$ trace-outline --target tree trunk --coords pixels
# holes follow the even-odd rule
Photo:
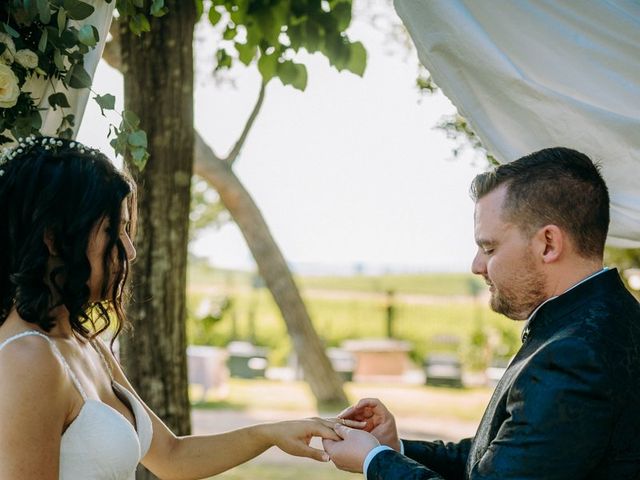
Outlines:
[[[133,35],[125,25],[121,25],[121,56],[125,87],[125,105],[140,116],[141,127],[147,132],[150,158],[145,169],[141,172],[127,162],[138,186],[138,212],[137,259],[132,268],[133,299],[129,306],[129,315],[134,327],[133,335],[123,335],[121,346],[123,364],[128,377],[143,399],[177,435],[190,434],[190,415],[186,355],[186,275],[191,176],[193,172],[194,133],[193,116],[193,32],[196,16],[195,3],[170,0],[166,2],[170,14],[151,21],[151,31],[140,36]],[[156,478],[142,468],[137,479]]]
[[[290,271],[260,211],[247,191],[226,162],[217,158],[201,138],[197,134],[195,154],[197,173],[208,181],[218,192],[223,203],[240,229],[257,264],[260,273],[271,293],[282,314],[295,350],[302,366],[305,378],[317,400],[320,407],[333,407],[346,405],[348,401],[342,387],[342,382],[331,366],[320,340],[314,328]]]

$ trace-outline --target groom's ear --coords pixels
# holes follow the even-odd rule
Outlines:
[[[559,260],[565,252],[566,242],[566,233],[556,225],[550,224],[542,227],[534,234],[532,243],[534,254],[542,263],[548,264],[553,263]]]

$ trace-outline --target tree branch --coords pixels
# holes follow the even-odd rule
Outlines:
[[[262,81],[257,101],[239,138],[232,149],[229,154],[224,160],[229,166],[232,166],[239,154],[241,150],[263,104],[265,93],[266,83]]]
[[[211,179],[215,170],[216,163],[226,163],[225,160],[217,156],[213,150],[202,137],[199,132],[195,128],[194,159],[194,173],[205,179],[211,186],[212,184]]]

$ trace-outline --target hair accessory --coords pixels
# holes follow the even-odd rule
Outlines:
[[[36,146],[40,146],[47,150],[56,150],[64,145],[63,141],[57,138],[49,137],[39,137],[31,135],[25,138],[20,137],[16,145],[3,149],[0,158],[0,178],[4,175],[5,171],[2,167],[9,161],[22,154],[29,151]],[[73,141],[68,144],[67,149],[76,150],[83,154],[88,152],[94,157],[98,152],[98,150],[88,147],[78,141]]]

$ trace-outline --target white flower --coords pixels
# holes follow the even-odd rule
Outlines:
[[[12,64],[14,60],[14,56],[13,55],[7,47],[0,55],[0,63],[6,65],[10,65]]]
[[[28,69],[35,69],[38,65],[38,58],[37,54],[32,51],[28,49],[21,49],[16,52],[15,56],[15,61],[24,67]]]
[[[10,108],[16,105],[20,93],[20,89],[18,84],[18,80],[16,76],[9,66],[0,63],[0,108]]]
[[[13,39],[8,35],[0,31],[0,43],[4,44],[6,47],[2,54],[0,54],[0,62],[5,64],[9,64],[13,63],[14,57],[16,53],[15,45]]]

